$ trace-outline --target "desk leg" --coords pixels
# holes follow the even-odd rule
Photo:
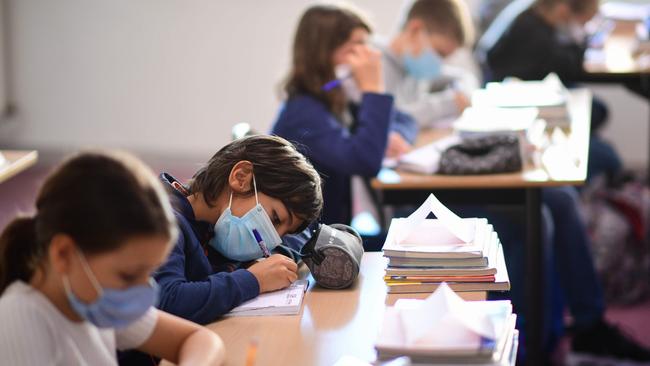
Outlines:
[[[526,333],[525,337],[526,347],[526,365],[542,365],[546,356],[543,353],[543,257],[541,227],[541,188],[530,188],[526,190],[526,236],[527,244],[525,252],[526,254],[526,276],[525,280],[526,298],[526,306],[527,310],[526,317]]]
[[[645,94],[646,102],[649,111],[648,114],[648,127],[647,125],[649,135],[648,140],[650,142],[650,74],[643,74],[641,77],[641,89],[643,94]],[[647,155],[647,161],[646,182],[650,184],[650,147],[649,145]]]

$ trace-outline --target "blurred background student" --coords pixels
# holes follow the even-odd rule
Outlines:
[[[286,99],[272,128],[272,132],[298,145],[323,176],[324,184],[324,204],[322,220],[326,223],[351,223],[351,176],[356,175],[367,177],[375,176],[380,170],[384,156],[399,156],[408,150],[417,133],[417,127],[412,118],[395,110],[393,97],[385,91],[380,53],[367,45],[370,29],[369,25],[350,10],[331,5],[319,5],[308,8],[302,16],[297,27],[293,44],[292,65],[285,87]]]
[[[587,35],[584,29],[585,24],[597,14],[599,4],[598,0],[536,0],[508,25],[493,24],[494,27],[501,27],[503,31],[494,44],[486,51],[487,73],[488,80],[500,81],[508,77],[514,77],[524,80],[541,80],[550,73],[556,73],[567,87],[574,87],[576,83],[587,79],[584,69],[584,54],[587,47]],[[612,146],[601,138],[598,133],[608,120],[609,110],[601,99],[594,97],[592,102],[591,121],[591,137],[589,151],[588,174],[590,179],[603,174],[609,177],[615,177],[620,174],[623,168],[621,159]],[[520,2],[516,2],[509,6],[516,8],[520,6]],[[524,4],[531,1],[524,0]]]
[[[384,77],[387,92],[394,96],[398,108],[412,116],[421,127],[430,127],[458,116],[470,103],[471,93],[479,86],[479,82],[472,72],[464,68],[448,64],[445,60],[462,47],[473,43],[473,31],[472,20],[466,5],[462,0],[439,0],[437,1],[415,1],[408,10],[404,21],[399,31],[386,42],[377,38],[376,45],[382,50]]]

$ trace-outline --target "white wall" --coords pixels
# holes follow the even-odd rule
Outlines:
[[[246,121],[262,132],[268,130],[277,112],[279,102],[276,89],[288,67],[291,38],[299,16],[314,0],[235,0],[4,0],[7,4],[11,98],[19,110],[16,118],[0,125],[0,147],[31,147],[52,151],[72,150],[86,146],[119,147],[151,155],[197,157],[202,160],[228,141],[232,124]],[[612,121],[606,133],[616,144],[627,163],[643,167],[647,154],[648,105],[620,88],[604,87],[596,90],[612,107]],[[397,27],[399,13],[409,0],[355,0],[353,4],[366,10],[378,34],[390,34]],[[467,0],[474,13],[481,0]]]
[[[634,169],[647,169],[648,150],[650,139],[649,133],[650,117],[650,105],[647,101],[634,94],[622,86],[614,84],[589,85],[596,96],[604,100],[610,110],[610,120],[602,132],[602,136],[613,145],[623,160],[627,168]]]
[[[279,105],[276,89],[289,64],[290,45],[299,15],[314,1],[300,0],[267,1],[151,0],[8,0],[13,91],[11,97],[18,108],[18,117],[0,126],[0,144],[4,146],[36,147],[47,150],[70,150],[85,146],[120,147],[147,154],[166,154],[207,156],[229,140],[231,126],[238,122],[248,122],[261,131],[268,131]],[[366,8],[378,32],[392,32],[402,1],[354,1],[359,7]]]

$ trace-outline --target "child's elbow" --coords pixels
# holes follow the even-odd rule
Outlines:
[[[210,345],[211,355],[209,362],[206,364],[213,365],[221,365],[225,363],[226,356],[226,352],[225,345],[222,339],[219,335],[212,331],[206,328],[199,330],[204,333],[202,335]]]

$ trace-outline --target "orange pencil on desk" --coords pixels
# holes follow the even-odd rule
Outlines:
[[[256,360],[258,345],[257,339],[253,338],[249,344],[249,346],[246,355],[246,360],[245,365],[248,366],[254,366],[256,362]]]

